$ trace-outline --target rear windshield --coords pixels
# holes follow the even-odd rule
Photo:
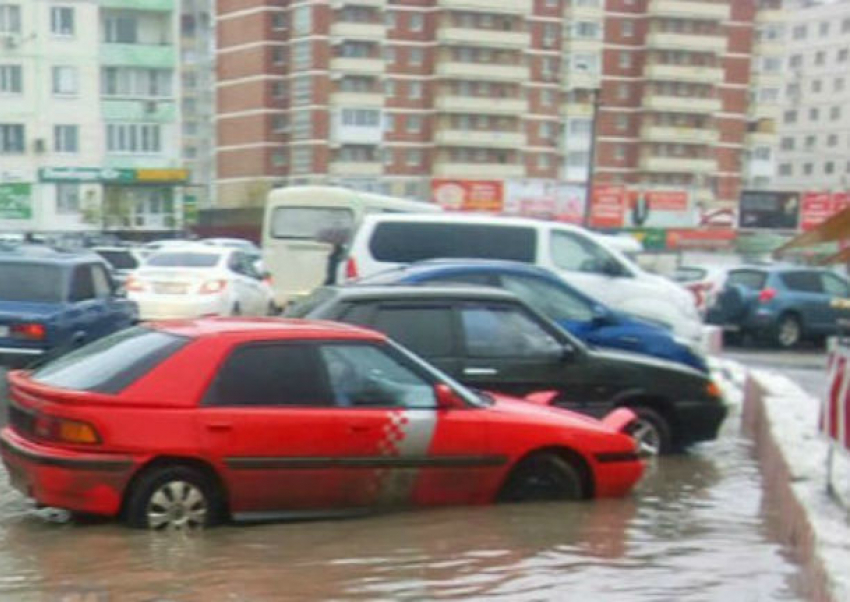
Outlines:
[[[138,262],[131,253],[124,251],[97,250],[96,253],[104,259],[114,268],[120,270],[128,270],[138,268]]]
[[[183,251],[179,252],[161,252],[154,255],[149,258],[146,264],[147,266],[162,267],[193,267],[197,268],[214,267],[219,263],[221,255],[216,253],[190,252]]]
[[[482,258],[499,259],[533,263],[535,258],[536,234],[533,228],[460,223],[398,223],[389,222],[377,224],[370,243],[370,250],[376,261],[406,263],[435,258]]]
[[[187,344],[188,338],[143,327],[133,327],[100,339],[47,363],[31,374],[34,381],[42,384],[65,389],[112,394],[117,394]]]
[[[317,289],[307,296],[294,302],[288,306],[285,312],[286,317],[297,318],[304,318],[327,301],[333,298],[336,294],[335,289],[330,287],[323,287]]]
[[[674,279],[679,282],[691,282],[703,279],[707,276],[707,270],[702,268],[692,267],[678,267],[674,275]]]
[[[764,287],[767,276],[765,272],[754,270],[741,270],[730,272],[727,278],[727,284],[735,284],[753,290],[760,290]]]
[[[301,207],[279,207],[273,210],[270,227],[272,237],[282,239],[299,239],[314,240],[322,238],[322,233],[326,231],[349,231],[353,228],[354,214],[349,208],[333,208],[323,207],[319,208]]]
[[[0,263],[0,300],[7,301],[57,303],[64,301],[64,285],[63,271],[60,266],[34,263]]]

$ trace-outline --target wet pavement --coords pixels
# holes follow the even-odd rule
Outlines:
[[[20,602],[53,600],[215,602],[318,599],[471,600],[526,600],[591,599],[640,601],[805,600],[807,591],[789,551],[773,537],[777,516],[761,490],[761,479],[748,442],[739,432],[739,417],[730,417],[719,440],[699,446],[686,455],[660,459],[635,494],[625,499],[586,502],[442,509],[405,512],[352,519],[223,527],[196,534],[155,534],[131,530],[110,522],[82,524],[52,522],[30,508],[22,497],[8,487],[5,473],[0,480],[0,600]]]

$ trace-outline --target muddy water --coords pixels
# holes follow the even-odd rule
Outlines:
[[[437,600],[441,599],[687,601],[746,600],[772,601],[804,599],[798,586],[799,572],[782,547],[770,538],[771,506],[761,495],[760,478],[748,445],[731,425],[722,439],[683,457],[662,459],[632,498],[588,503],[439,509],[342,520],[226,527],[194,535],[167,535],[133,531],[113,524],[75,525],[50,522],[32,510],[0,479],[0,601],[47,600],[217,602],[318,599],[350,599]]]

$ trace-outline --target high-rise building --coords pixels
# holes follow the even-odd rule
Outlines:
[[[565,181],[585,186],[591,174],[595,185],[621,185],[635,190],[682,189],[709,205],[737,203],[752,131],[769,135],[772,125],[758,117],[765,111],[750,102],[750,93],[781,71],[773,61],[753,59],[755,33],[778,17],[779,0],[394,0],[332,0],[323,3],[281,0],[218,0],[218,138],[217,145],[219,202],[226,207],[256,201],[267,187],[300,183],[334,183],[427,199],[432,179]]]
[[[163,232],[179,228],[181,187],[187,175],[180,160],[179,89],[174,83],[177,65],[175,0],[79,0],[65,4],[40,0],[0,0],[0,230],[78,231],[107,229]]]
[[[781,92],[781,116],[779,128],[778,173],[774,185],[778,190],[819,191],[850,191],[850,64],[850,0],[835,2],[790,2],[787,8],[787,27],[784,42],[783,69],[786,76]]]

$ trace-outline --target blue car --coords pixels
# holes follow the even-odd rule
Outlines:
[[[675,339],[667,328],[621,312],[616,312],[574,288],[547,269],[517,262],[490,260],[427,260],[390,270],[359,280],[357,284],[415,284],[420,283],[473,284],[502,288],[510,291],[530,305],[585,342],[596,346],[623,350],[650,355],[670,361],[679,362],[704,372],[708,371],[704,357],[685,342]]]
[[[821,341],[826,337],[838,334],[841,320],[850,320],[850,285],[847,280],[826,269],[777,265],[773,266],[743,266],[729,271],[716,303],[707,313],[706,321],[723,327],[725,332],[741,339],[748,336],[770,343],[780,348],[792,348],[805,339]]]
[[[7,363],[24,364],[48,352],[59,352],[96,339],[131,325],[138,321],[138,309],[135,303],[123,297],[111,277],[109,268],[102,258],[92,253],[72,253],[56,251],[48,247],[36,245],[24,245],[20,247],[0,250],[0,353]]]

